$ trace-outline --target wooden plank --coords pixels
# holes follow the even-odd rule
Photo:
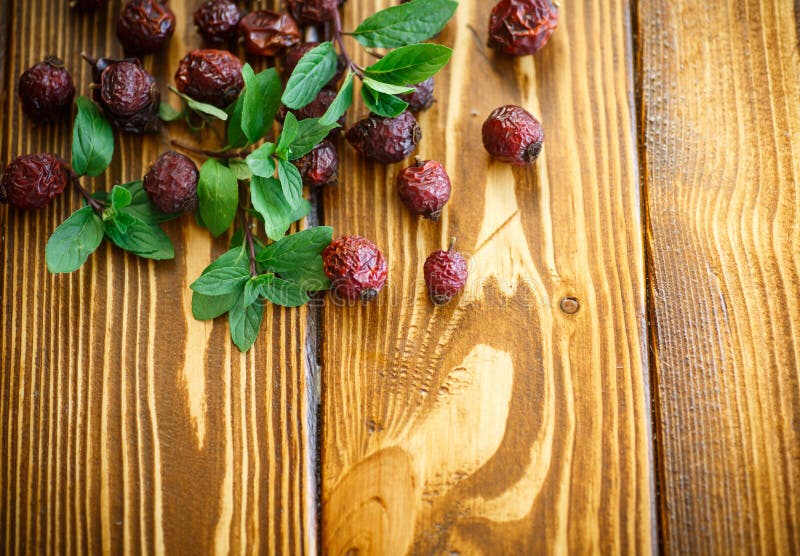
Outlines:
[[[241,356],[229,340],[226,320],[205,324],[191,318],[189,283],[225,245],[225,240],[214,241],[187,216],[165,228],[176,244],[176,259],[169,262],[149,263],[111,248],[102,248],[79,273],[54,277],[45,271],[44,248],[48,235],[79,203],[78,195],[70,191],[45,210],[30,215],[0,209],[2,303],[0,307],[0,420],[0,553],[100,553],[134,552],[192,554],[240,552],[289,553],[313,552],[316,539],[313,468],[309,432],[309,384],[305,367],[306,311],[267,309],[256,349]],[[121,55],[113,28],[120,0],[94,16],[72,13],[63,1],[55,8],[50,0],[14,2],[7,90],[22,70],[52,51],[64,57],[81,94],[89,94],[90,71],[78,53]],[[5,136],[3,162],[18,154],[46,150],[69,157],[70,123],[35,129],[20,115],[15,97],[10,92],[2,109]],[[169,148],[167,133],[154,138],[119,137],[115,160],[107,174],[90,185],[97,189],[139,178],[157,155]],[[149,57],[145,66],[157,76],[164,94],[179,59],[199,42],[189,17],[196,1],[170,0],[179,24],[167,54]]]
[[[664,540],[669,553],[748,553],[787,554],[800,552],[800,338],[800,272],[800,201],[800,102],[797,2],[769,0],[672,1],[652,0],[641,3],[639,17],[643,96],[643,129],[647,195],[650,292],[653,300],[655,366]]]
[[[485,29],[492,2],[464,0],[440,40],[455,48],[454,60],[437,84],[438,104],[420,117],[424,133],[419,155],[444,162],[454,181],[454,195],[439,225],[410,217],[397,198],[393,183],[398,166],[383,167],[365,162],[343,145],[342,182],[324,193],[325,218],[339,234],[360,234],[374,239],[383,249],[390,265],[390,282],[377,301],[369,307],[323,308],[322,545],[326,553],[437,554],[535,554],[557,552],[649,553],[656,544],[646,343],[644,265],[633,88],[631,15],[629,2],[562,1],[561,24],[551,43],[538,56],[512,60],[487,53]],[[543,156],[533,169],[516,169],[490,161],[481,144],[480,125],[493,108],[506,103],[520,103],[543,117],[547,138]],[[451,235],[470,256],[470,281],[462,299],[449,307],[435,309],[426,298],[421,267],[428,253],[446,244]],[[350,27],[374,9],[393,3],[385,1],[346,4],[345,15]],[[578,299],[581,309],[572,316],[560,310],[560,301],[569,295]]]

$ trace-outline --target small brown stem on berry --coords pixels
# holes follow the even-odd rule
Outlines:
[[[71,179],[73,184],[78,190],[84,198],[89,206],[91,206],[98,214],[102,214],[104,209],[104,205],[99,201],[91,196],[91,194],[80,184],[79,177],[73,174]]]
[[[454,236],[450,238],[450,241],[448,249],[449,252],[453,252],[456,241],[456,236],[455,238]]]
[[[93,58],[87,53],[83,50],[80,55],[87,62],[91,65],[93,66],[95,65],[97,60]]]
[[[248,251],[250,263],[250,272],[253,277],[258,275],[256,263],[256,257],[254,241],[252,231],[246,219],[244,210],[240,208],[240,217],[242,224],[246,242],[248,247]]]
[[[227,150],[217,151],[204,149],[183,143],[174,139],[170,141],[173,146],[191,153],[197,154],[212,158],[228,159],[245,157],[252,152],[252,149],[237,150]]]

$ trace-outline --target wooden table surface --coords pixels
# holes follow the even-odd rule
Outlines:
[[[332,303],[290,310],[268,307],[256,348],[243,356],[229,341],[226,321],[198,322],[191,317],[189,283],[224,246],[187,217],[166,226],[176,248],[175,261],[150,263],[105,246],[76,274],[53,276],[46,272],[43,249],[50,233],[80,201],[70,192],[40,212],[25,214],[0,208],[0,553],[514,554],[581,553],[797,554],[800,550],[800,8],[797,0],[561,0],[560,26],[542,53],[512,61],[485,48],[490,0],[464,0],[440,40],[454,49],[454,58],[437,82],[437,104],[419,118],[425,134],[418,153],[446,164],[455,191],[439,225],[410,217],[393,190],[396,167],[367,164],[340,140],[341,182],[315,198],[314,218],[342,233],[374,238],[388,257],[391,278],[385,292],[369,307],[343,308]],[[49,151],[69,157],[70,122],[35,129],[21,115],[14,88],[20,72],[50,52],[64,57],[81,93],[87,94],[91,72],[78,53],[120,55],[113,27],[120,0],[93,16],[71,13],[65,0],[4,0],[0,6],[0,163],[28,152]],[[480,125],[493,107],[517,103],[541,116],[548,136],[542,158],[530,169],[491,162],[480,144]],[[470,258],[470,282],[459,302],[436,310],[426,299],[420,268],[426,256],[453,235]],[[91,186],[99,190],[138,178],[169,142],[165,134],[145,139],[120,135],[113,165]],[[169,0],[179,23],[167,53],[145,59],[165,91],[178,60],[200,42],[189,21],[199,0]],[[350,0],[342,10],[347,28],[392,0]],[[577,314],[562,309],[566,297],[578,300]],[[365,112],[359,104],[348,116],[351,123]]]

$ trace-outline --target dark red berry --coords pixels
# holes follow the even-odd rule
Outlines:
[[[217,45],[230,44],[236,38],[238,22],[241,18],[241,14],[236,4],[230,0],[207,0],[193,13],[193,20],[199,32],[207,43]]]
[[[353,147],[369,159],[385,164],[399,162],[412,153],[422,136],[422,131],[413,115],[407,111],[394,118],[385,118],[373,114],[357,123],[347,131],[346,137]]]
[[[558,12],[551,0],[500,0],[492,10],[489,21],[489,47],[509,55],[518,56],[533,54],[544,46],[557,26]]]
[[[241,61],[228,51],[220,50],[206,49],[192,51],[182,59],[176,72],[175,79],[177,89],[195,100],[221,107],[227,106],[236,100],[244,86]]]
[[[434,90],[434,78],[430,78],[414,86],[414,92],[399,95],[397,96],[409,104],[408,110],[414,112],[419,112],[428,109],[434,103],[435,99],[433,94]]]
[[[138,58],[119,61],[101,58],[94,65],[94,76],[97,86],[93,90],[93,97],[102,108],[109,121],[120,130],[136,134],[157,132],[159,128],[158,112],[160,99],[160,93],[154,77],[143,69]]]
[[[122,9],[117,22],[117,36],[127,54],[139,56],[161,50],[165,47],[174,32],[175,22],[174,13],[164,4],[156,0],[130,0]]]
[[[199,174],[197,167],[193,161],[184,155],[172,151],[162,154],[150,168],[143,180],[143,186],[154,205],[161,211],[168,214],[190,211],[196,207],[198,202],[197,189]]]
[[[437,250],[427,258],[423,268],[425,281],[431,300],[437,305],[444,305],[461,292],[465,287],[468,275],[467,264],[465,259],[460,253],[453,251],[452,242],[449,251]]]
[[[483,124],[482,133],[483,143],[488,153],[498,160],[516,165],[524,165],[532,163],[537,159],[541,151],[544,138],[544,133],[541,123],[533,116],[521,107],[512,105],[507,105],[496,109]]]
[[[318,118],[322,116],[333,102],[337,95],[336,91],[329,89],[323,89],[312,102],[300,109],[292,110],[288,110],[299,120],[311,118]],[[278,118],[283,123],[287,109],[282,106],[279,111]],[[332,138],[336,136],[340,133],[340,128],[335,128],[329,133],[328,138]],[[343,126],[345,122],[345,116],[344,114],[339,118],[338,123]]]
[[[413,212],[434,221],[439,221],[442,209],[450,198],[451,190],[451,181],[443,166],[438,162],[430,160],[425,162],[417,158],[416,163],[400,171],[396,181],[399,195],[404,204]]]
[[[293,16],[300,24],[307,25],[317,25],[329,21],[334,17],[334,13],[338,8],[339,0],[287,0],[288,6]]]
[[[284,68],[284,74],[287,79],[293,72],[302,57],[309,51],[320,44],[316,42],[298,43],[286,49]],[[336,88],[347,66],[344,56],[340,54],[338,57],[337,68],[335,75],[325,86],[329,88]]]
[[[7,203],[18,209],[37,209],[46,205],[56,196],[61,194],[71,179],[71,174],[64,162],[56,156],[46,153],[39,153],[19,156],[7,166],[0,182],[0,202]]]
[[[318,187],[333,183],[337,180],[339,159],[336,149],[330,141],[324,140],[306,155],[294,161],[295,166],[299,169],[304,185]]]
[[[351,301],[359,300],[367,302],[373,299],[384,286],[387,276],[387,266],[384,256],[376,245],[371,241],[359,236],[344,236],[333,241],[322,253],[324,271],[332,283],[331,288],[335,295]]]
[[[48,55],[45,60],[36,64],[27,70],[21,75],[18,86],[18,92],[23,111],[34,123],[42,123],[55,120],[62,116],[69,114],[75,91],[73,80],[60,59]]]
[[[286,48],[300,42],[300,32],[296,22],[289,15],[277,13],[265,10],[258,10],[248,14],[241,19],[238,26],[238,32],[244,39],[246,48],[249,53],[262,56],[274,56]]]
[[[109,0],[70,0],[70,7],[79,11],[94,11],[102,8],[108,4]]]

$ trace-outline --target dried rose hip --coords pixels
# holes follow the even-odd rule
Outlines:
[[[438,161],[421,161],[418,157],[415,163],[399,172],[396,182],[399,195],[404,204],[413,212],[434,221],[439,221],[442,209],[449,199],[451,192],[451,181],[443,166]]]
[[[123,7],[117,22],[117,36],[127,54],[139,56],[158,51],[164,48],[173,34],[175,25],[175,15],[168,7],[157,0],[131,0]]]
[[[373,114],[357,123],[346,132],[347,139],[355,149],[371,160],[386,164],[399,162],[412,153],[422,136],[422,131],[413,115],[407,111],[394,118],[385,118]]]
[[[196,100],[219,107],[225,107],[235,101],[244,86],[241,61],[228,51],[220,50],[206,49],[192,51],[182,59],[175,75],[175,80],[178,90]]]
[[[514,56],[533,54],[544,46],[557,26],[558,12],[551,0],[501,0],[492,10],[489,21],[489,37],[488,46],[506,54]]]
[[[39,153],[19,156],[7,166],[0,182],[0,202],[7,203],[18,209],[37,209],[46,205],[56,196],[62,193],[71,178],[71,174],[64,162],[56,156],[46,153]]]
[[[258,10],[248,14],[239,21],[238,32],[244,39],[246,48],[249,53],[262,56],[274,56],[282,50],[299,42],[300,38],[300,32],[296,22],[290,16],[265,10]]]
[[[75,93],[75,88],[71,77],[61,60],[55,57],[48,56],[45,60],[36,64],[27,70],[21,75],[18,86],[18,92],[23,111],[34,123],[42,123],[54,120],[69,113]]]
[[[329,21],[334,17],[334,11],[338,9],[339,0],[287,0],[288,6],[293,16],[300,24],[307,25],[315,25]]]
[[[157,132],[159,128],[158,112],[160,99],[160,92],[153,76],[143,69],[138,58],[119,61],[101,58],[94,63],[94,79],[98,86],[93,89],[93,98],[102,108],[107,117],[113,125],[123,131],[136,134]]]
[[[508,105],[495,109],[483,125],[482,132],[484,146],[489,153],[498,160],[516,165],[524,165],[532,163],[537,159],[541,151],[544,138],[544,133],[541,123],[527,111],[518,106]]]
[[[193,14],[194,22],[199,32],[207,43],[218,45],[229,44],[236,38],[238,21],[242,18],[239,10],[235,3],[230,0],[207,0]]]
[[[387,274],[387,266],[384,256],[373,242],[360,236],[344,236],[333,241],[322,253],[324,271],[332,283],[331,288],[335,295],[351,301],[359,300],[367,302],[375,298],[386,282]]]
[[[434,78],[430,78],[414,86],[415,92],[398,95],[400,98],[409,104],[408,110],[414,112],[419,112],[430,108],[435,100],[433,93],[434,89]]]
[[[71,0],[70,7],[79,11],[92,11],[97,10],[103,7],[108,4],[109,0]]]
[[[425,281],[431,299],[435,305],[443,305],[447,303],[464,289],[468,275],[467,264],[463,256],[459,253],[454,251],[454,240],[448,251],[438,250],[431,254],[427,259],[423,267]]]
[[[284,74],[287,79],[293,72],[302,57],[308,52],[320,44],[316,42],[306,42],[297,44],[290,47],[286,50],[284,66]],[[334,76],[326,85],[327,88],[336,88],[346,68],[347,64],[344,56],[340,54],[338,57],[337,70]]]
[[[168,214],[190,211],[196,207],[198,202],[197,189],[199,174],[197,167],[193,161],[184,155],[172,151],[162,154],[150,168],[143,180],[143,186],[154,205],[161,211]]]
[[[318,187],[333,183],[337,180],[339,159],[336,149],[330,141],[324,140],[306,155],[294,161],[295,166],[299,169],[304,185]]]

